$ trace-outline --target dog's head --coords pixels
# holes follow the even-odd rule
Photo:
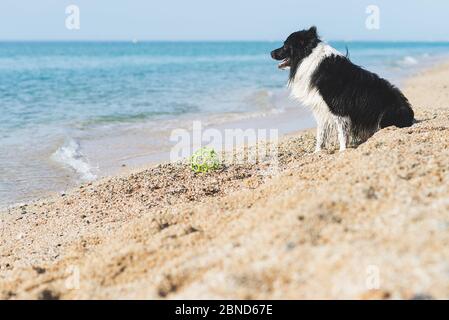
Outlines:
[[[282,47],[272,51],[271,56],[273,59],[281,61],[278,66],[281,70],[290,67],[290,79],[293,79],[297,69],[302,60],[308,56],[321,40],[319,38],[316,27],[313,26],[309,29],[296,32],[292,33],[285,41]]]

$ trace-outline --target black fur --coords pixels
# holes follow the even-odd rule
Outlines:
[[[352,124],[351,129],[354,136],[363,136],[364,133],[375,132],[378,125],[382,128],[393,125],[399,127],[412,126],[414,114],[406,97],[394,86],[384,79],[375,74],[365,70],[349,61],[349,59],[343,56],[331,56],[324,59],[320,64],[313,75],[311,81],[311,85],[317,88],[321,95],[333,114],[350,118]]]
[[[290,67],[290,80],[291,82],[294,78],[297,70],[302,60],[312,53],[313,50],[321,41],[318,36],[316,27],[312,26],[309,30],[305,30],[296,32],[292,34],[287,38],[282,47],[271,52],[272,59],[279,60],[289,59],[288,63],[286,66]]]
[[[413,125],[414,113],[407,99],[400,90],[386,80],[373,73],[365,70],[351,62],[347,52],[347,56],[332,55],[324,59],[318,66],[311,79],[311,85],[317,89],[328,106],[332,114],[350,118],[352,135],[360,140],[365,140],[375,132],[378,127],[382,128],[390,126],[405,127]],[[316,27],[311,27],[310,29],[296,32],[290,35],[282,47],[271,52],[272,59],[283,60],[279,67],[290,67],[290,82],[294,81],[297,70],[303,60],[312,53],[313,49],[321,42],[317,33]]]

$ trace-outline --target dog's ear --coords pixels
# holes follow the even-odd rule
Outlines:
[[[312,28],[311,26],[307,32],[309,36],[310,35],[311,37],[315,37],[318,38],[317,30],[316,26],[312,26]]]

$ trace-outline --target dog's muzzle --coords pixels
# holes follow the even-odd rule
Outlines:
[[[287,57],[285,49],[282,46],[281,48],[274,50],[271,53],[271,57],[275,60],[283,60],[278,64],[278,68],[281,69],[285,69],[289,67],[290,67],[290,61],[289,57]]]

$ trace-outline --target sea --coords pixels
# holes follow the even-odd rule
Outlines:
[[[118,173],[122,170],[170,160],[169,154],[175,142],[170,139],[171,133],[180,128],[190,130],[194,121],[200,121],[204,128],[276,128],[281,134],[313,127],[315,123],[308,109],[290,99],[286,85],[289,72],[278,70],[277,63],[270,58],[270,51],[282,45],[280,41],[254,42],[0,42],[0,208],[6,207],[69,189],[81,183]],[[404,78],[448,58],[449,43],[437,42],[366,42],[330,41],[331,45],[349,56],[353,62],[377,73],[400,87]]]

